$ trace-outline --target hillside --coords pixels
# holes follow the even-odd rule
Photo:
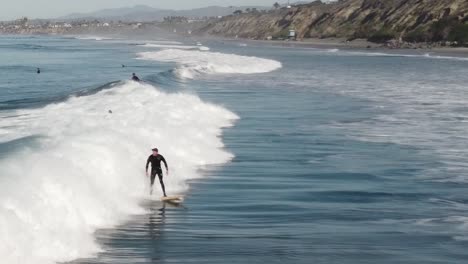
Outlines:
[[[358,38],[366,38],[375,42],[384,42],[391,39],[401,39],[412,42],[429,42],[452,41],[456,44],[468,43],[468,1],[464,0],[342,0],[338,2],[326,4],[319,1],[303,5],[294,6],[290,9],[284,8],[264,13],[259,12],[227,16],[221,19],[211,21],[199,30],[200,34],[259,39],[265,39],[270,36],[274,38],[286,38],[289,29],[295,29],[299,39],[308,38],[318,38],[339,37],[351,39]]]

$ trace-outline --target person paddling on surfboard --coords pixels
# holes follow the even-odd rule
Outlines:
[[[149,156],[147,160],[146,167],[146,175],[148,178],[148,167],[151,162],[151,187],[150,194],[152,194],[153,188],[154,183],[156,175],[157,174],[163,191],[164,197],[167,197],[165,190],[165,187],[163,181],[163,175],[161,167],[161,160],[164,164],[166,169],[166,175],[168,175],[168,166],[166,161],[164,157],[158,153],[158,149],[153,147],[152,151],[153,151],[152,155]]]

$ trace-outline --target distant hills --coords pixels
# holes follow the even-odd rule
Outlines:
[[[271,7],[259,6],[234,6],[230,7],[212,6],[201,8],[186,10],[178,10],[160,9],[142,5],[138,5],[131,7],[119,8],[105,9],[89,13],[75,13],[54,19],[57,20],[68,20],[91,19],[106,20],[137,21],[143,22],[148,21],[162,21],[164,17],[171,16],[200,17],[207,17],[224,16],[232,14],[236,10],[242,10],[256,8],[259,10],[271,9]]]

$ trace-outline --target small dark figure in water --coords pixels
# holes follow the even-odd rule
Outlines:
[[[122,68],[126,67],[123,63],[122,65]]]
[[[133,81],[137,81],[137,82],[141,81],[136,75],[134,72],[132,75],[132,79]]]
[[[112,110],[108,110],[108,113],[112,114],[113,113]]]
[[[40,74],[41,72],[40,68],[37,68],[37,74]]]

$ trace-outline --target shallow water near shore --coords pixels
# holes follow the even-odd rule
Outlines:
[[[318,49],[284,48],[214,41],[203,43],[210,51],[200,51],[192,41],[158,43],[158,47],[135,45],[126,40],[65,39],[58,37],[0,37],[0,66],[6,77],[0,84],[0,251],[10,263],[282,263],[463,263],[467,257],[468,223],[467,202],[468,168],[465,164],[468,157],[466,91],[468,60],[443,54],[395,53]],[[186,196],[182,206],[161,203],[157,196],[149,197],[143,166],[152,146],[157,144],[172,170],[165,178],[168,194],[181,193]],[[126,81],[134,71],[147,83],[141,84]],[[39,66],[42,74],[34,73]]]

